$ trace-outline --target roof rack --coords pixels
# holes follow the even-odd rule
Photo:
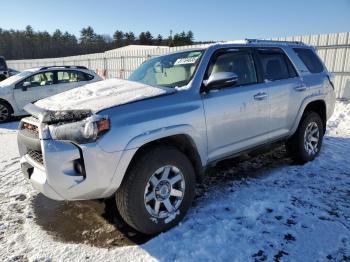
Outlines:
[[[83,69],[88,70],[88,68],[84,66],[44,66],[46,67],[42,67],[38,70],[45,70],[53,68],[64,68],[69,69],[73,68],[78,69]]]
[[[287,41],[271,40],[253,39],[245,39],[246,42],[250,44],[267,44],[290,45],[306,45],[303,42],[299,41]]]

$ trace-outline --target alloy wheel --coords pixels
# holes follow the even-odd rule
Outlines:
[[[9,115],[9,111],[7,107],[1,104],[0,105],[0,121],[4,121],[8,119]]]
[[[304,137],[304,147],[306,151],[310,156],[315,155],[317,154],[318,150],[318,146],[320,137],[320,133],[319,128],[316,122],[312,122],[308,124],[305,130]]]
[[[182,173],[177,167],[173,166],[164,166],[155,171],[149,179],[146,186],[144,194],[144,202],[146,209],[150,215],[156,218],[166,218],[175,213],[179,207],[184,197],[185,189],[185,181],[184,177]]]

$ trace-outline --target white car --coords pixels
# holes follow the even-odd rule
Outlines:
[[[29,69],[6,79],[0,83],[0,123],[6,121],[12,116],[19,116],[28,114],[22,109],[25,105],[47,97],[81,86],[85,84],[102,80],[102,78],[92,71],[80,66],[52,66],[50,67],[46,67]]]

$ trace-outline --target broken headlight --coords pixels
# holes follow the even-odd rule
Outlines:
[[[110,122],[108,118],[103,116],[93,115],[85,119],[77,122],[65,123],[61,123],[49,126],[49,128],[52,139],[57,140],[65,140],[72,141],[78,143],[88,143],[95,142],[96,140],[110,129]]]

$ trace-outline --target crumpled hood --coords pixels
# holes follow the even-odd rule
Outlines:
[[[112,107],[157,96],[168,94],[175,92],[176,90],[171,88],[155,87],[140,83],[119,79],[109,79],[107,80],[101,81],[85,85],[59,94],[54,96],[37,101],[35,105],[43,109],[52,111],[69,110],[90,110],[94,113]]]

